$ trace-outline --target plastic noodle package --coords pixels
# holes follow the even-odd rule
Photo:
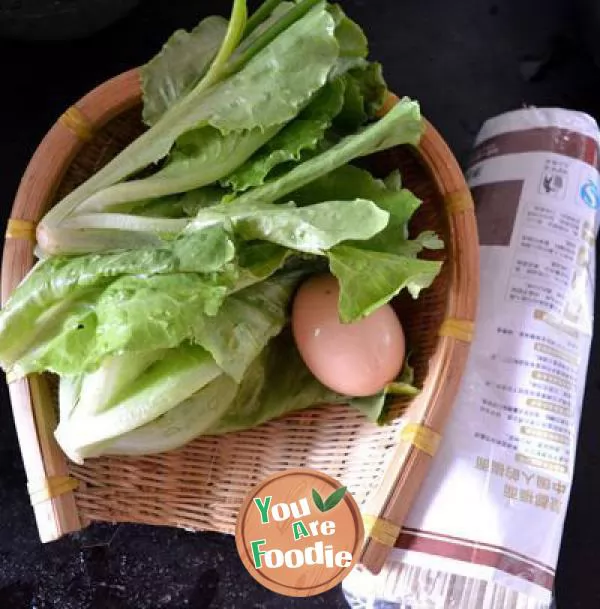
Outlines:
[[[595,268],[596,211],[600,204],[599,154],[600,136],[596,122],[585,114],[559,109],[522,109],[488,120],[480,130],[467,176],[476,203],[481,245],[481,294],[474,341],[458,399],[428,477],[382,572],[376,576],[359,567],[344,581],[344,591],[352,609],[544,609],[550,606],[556,565],[571,484],[592,330]]]

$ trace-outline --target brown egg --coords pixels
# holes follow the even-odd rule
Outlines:
[[[401,370],[405,353],[405,339],[401,325],[391,306],[385,305],[360,321],[350,324],[340,322],[338,310],[339,284],[332,275],[319,275],[308,280],[300,287],[293,303],[292,320],[292,330],[299,351],[305,363],[317,379],[326,386],[342,394],[352,396],[366,396],[375,394],[396,378]]]

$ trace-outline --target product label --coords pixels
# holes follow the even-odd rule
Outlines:
[[[488,145],[488,154],[471,168],[469,176],[478,211],[481,246],[481,290],[476,334],[461,391],[433,468],[408,519],[399,546],[408,550],[402,561],[421,565],[424,552],[452,559],[452,571],[501,583],[547,602],[550,598],[573,471],[575,447],[592,331],[596,189],[599,175],[588,159],[575,159],[576,147],[572,143],[569,156],[526,148],[506,155],[501,148]],[[503,139],[510,143],[510,134]]]

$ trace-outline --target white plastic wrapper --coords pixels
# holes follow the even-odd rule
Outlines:
[[[476,202],[481,244],[481,290],[476,333],[462,387],[431,471],[408,518],[402,534],[382,573],[376,577],[357,567],[345,581],[343,586],[350,605],[356,609],[545,609],[549,606],[573,471],[576,444],[591,340],[595,268],[596,209],[600,206],[599,154],[600,134],[594,120],[585,114],[558,109],[521,109],[487,121],[478,136],[472,162],[466,174]]]

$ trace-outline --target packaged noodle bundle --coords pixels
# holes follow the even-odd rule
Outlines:
[[[478,137],[468,177],[476,203],[481,244],[481,291],[476,334],[461,391],[430,474],[406,522],[404,530],[383,571],[377,576],[356,568],[343,584],[353,609],[543,609],[549,607],[562,530],[572,480],[576,444],[591,340],[595,267],[596,210],[600,204],[599,156],[600,136],[596,122],[588,115],[559,109],[526,109],[504,114],[485,123]]]

